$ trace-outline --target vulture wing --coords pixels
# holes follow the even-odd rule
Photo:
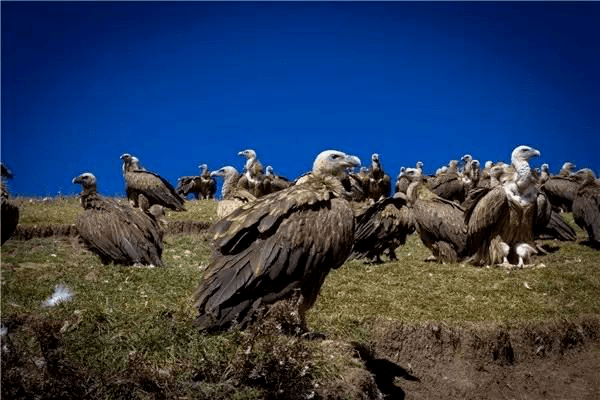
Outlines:
[[[354,220],[352,211],[346,201],[338,198],[323,184],[306,184],[273,193],[239,208],[210,228],[214,236],[214,252],[213,259],[195,295],[200,315],[196,322],[204,329],[221,329],[229,326],[234,319],[244,325],[252,320],[254,312],[263,304],[268,304],[289,296],[295,289],[299,289],[309,307],[314,303],[323,282],[330,269],[340,267],[349,255],[352,245],[354,229]]]

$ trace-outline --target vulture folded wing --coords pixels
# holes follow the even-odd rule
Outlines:
[[[126,172],[125,177],[129,191],[135,191],[143,194],[147,197],[151,204],[159,204],[165,207],[178,211],[184,211],[184,200],[179,196],[174,188],[168,181],[156,174],[148,171],[139,171],[134,171]]]
[[[509,206],[507,197],[502,187],[498,186],[485,194],[473,207],[467,222],[468,233],[467,236],[467,249],[470,254],[475,253],[482,246],[491,241],[496,234],[500,233],[499,226],[503,218],[507,218],[509,214]]]
[[[353,239],[354,221],[351,210],[346,201],[328,196],[322,196],[305,187],[295,187],[283,192],[277,192],[262,198],[254,203],[243,206],[215,224],[212,229],[216,254],[195,294],[200,315],[197,321],[201,328],[224,327],[231,323],[234,318],[242,322],[262,304],[271,303],[287,296],[295,289],[299,289],[314,302],[319,288],[330,269],[341,266],[349,254]],[[305,293],[308,287],[313,288],[317,293]]]

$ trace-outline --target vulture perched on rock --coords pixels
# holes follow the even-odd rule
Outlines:
[[[371,206],[366,206],[364,210],[356,215],[356,225],[353,251],[350,258],[365,258],[376,263],[382,263],[381,256],[387,249],[390,260],[396,260],[395,249],[405,243],[407,235],[414,233],[414,224],[412,211],[407,206],[406,196],[400,192],[391,197],[381,199]]]
[[[102,263],[107,264],[111,262],[127,265],[144,265],[163,266],[161,258],[163,249],[161,229],[153,216],[127,204],[121,204],[112,199],[102,197],[97,194],[95,176],[90,173],[85,173],[73,179],[73,184],[80,184],[83,188],[80,198],[84,212],[76,219],[76,226],[79,234],[87,248],[99,256]]]
[[[256,200],[256,197],[248,191],[239,187],[238,183],[241,177],[238,171],[233,166],[225,166],[218,170],[211,172],[210,177],[221,177],[224,179],[221,191],[221,199],[218,203],[217,208],[217,214],[218,218],[224,217],[243,204]]]
[[[588,234],[588,239],[596,247],[600,248],[600,186],[591,170],[584,170],[578,173],[582,178],[582,182],[577,191],[572,207],[573,216],[576,224]]]
[[[306,330],[305,312],[315,303],[321,287],[330,270],[340,267],[351,253],[354,236],[354,216],[340,179],[344,177],[346,168],[360,165],[359,158],[329,149],[321,153],[315,159],[311,173],[300,178],[296,185],[260,198],[254,202],[242,206],[212,226],[213,241],[213,257],[195,294],[196,303],[199,313],[196,322],[202,330],[221,330],[229,328],[235,321],[242,329],[254,322],[257,314],[262,307],[298,296],[297,306],[302,328]]]
[[[184,204],[184,200],[167,180],[152,172],[136,168],[135,163],[136,158],[126,153],[119,158],[124,161],[123,168],[123,172],[126,185],[126,193],[129,200],[133,203],[134,207],[138,207],[147,212],[152,205],[157,204],[175,211],[185,211]]]
[[[12,179],[13,176],[11,171],[2,163],[0,163],[1,173],[0,184],[1,220],[1,230],[0,234],[1,238],[1,245],[9,239],[16,229],[19,219],[19,208],[9,197],[9,193],[5,183],[5,179]]]
[[[528,146],[519,146],[512,151],[511,158],[512,168],[515,172],[509,177],[503,178],[504,182],[500,185],[480,192],[480,196],[467,207],[465,214],[465,221],[468,227],[467,248],[473,256],[469,261],[476,265],[489,265],[508,262],[522,266],[528,261],[531,255],[537,252],[534,240],[534,232],[535,226],[547,226],[551,216],[551,209],[550,204],[545,195],[538,190],[531,174],[529,159],[540,155],[539,151]]]

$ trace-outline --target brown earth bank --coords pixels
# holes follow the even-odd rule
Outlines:
[[[302,339],[294,339],[276,332],[281,323],[268,323],[240,336],[240,347],[253,350],[236,353],[236,359],[229,360],[227,369],[217,362],[207,360],[203,365],[196,365],[189,381],[176,380],[170,372],[157,370],[139,354],[130,355],[129,365],[125,371],[108,374],[100,374],[69,358],[63,342],[60,323],[33,315],[20,315],[2,320],[9,333],[2,337],[2,398],[101,398],[180,398],[355,399],[600,399],[600,315],[582,317],[574,321],[538,323],[512,328],[499,324],[464,324],[460,326],[441,323],[408,324],[376,319],[368,321],[370,336],[368,342],[350,343],[335,338],[312,342]],[[323,379],[306,373],[304,367],[317,352],[333,359],[345,359],[334,378]],[[218,391],[207,393],[201,385],[219,382]],[[223,383],[218,381],[223,374],[229,374],[232,378]],[[251,396],[247,396],[248,387],[258,390]],[[22,340],[28,334],[36,344],[32,349],[32,340]],[[255,357],[257,348],[267,355]],[[239,390],[246,391],[246,395],[240,397]]]
[[[19,240],[29,240],[35,238],[41,238],[57,236],[68,237],[78,236],[77,227],[73,224],[59,224],[55,225],[18,225],[10,239]],[[163,227],[164,233],[169,235],[182,234],[190,234],[203,232],[209,228],[212,223],[205,221],[184,220],[182,221],[170,221]]]

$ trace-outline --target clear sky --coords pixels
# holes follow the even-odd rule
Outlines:
[[[532,145],[543,154],[533,164],[549,163],[555,173],[565,161],[600,170],[600,3],[524,2],[508,3],[340,2],[1,2],[1,158],[16,175],[10,185],[13,195],[75,194],[81,189],[70,180],[86,170],[97,175],[99,191],[107,195],[124,194],[120,155],[127,152],[137,156],[145,167],[175,183],[179,176],[197,174],[200,163],[207,163],[211,171],[230,164],[241,171],[244,161],[237,153],[248,148],[255,149],[263,165],[272,165],[276,173],[294,178],[310,169],[315,155],[329,147],[357,155],[368,165],[371,153],[379,152],[384,169],[394,178],[402,166],[412,166],[421,159],[428,173],[468,152],[481,161],[509,160],[511,150],[519,144]]]

